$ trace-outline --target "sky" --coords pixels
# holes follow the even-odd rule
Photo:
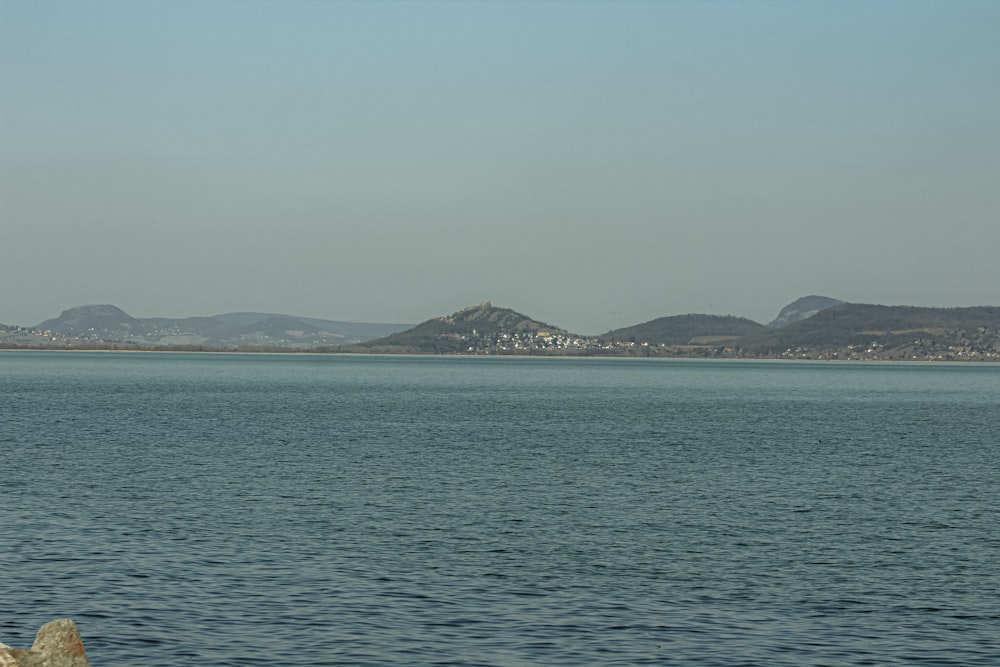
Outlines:
[[[0,0],[0,323],[31,326],[78,304],[113,303],[135,317],[181,317],[239,311],[273,312],[338,320],[415,323],[486,301],[579,333],[594,334],[671,314],[738,314],[765,323],[795,298],[817,293],[853,302],[933,306],[1000,305],[1000,3],[995,0],[681,1],[209,1]]]

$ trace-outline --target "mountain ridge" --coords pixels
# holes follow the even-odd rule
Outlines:
[[[697,314],[661,317],[635,326],[613,330],[596,337],[575,335],[508,309],[497,309],[488,302],[424,322],[409,330],[354,346],[356,350],[436,354],[520,354],[682,356],[730,358],[901,359],[947,360],[960,359],[1000,359],[1000,307],[943,308],[846,303],[825,297],[804,297],[783,309],[789,322],[774,328],[740,317]],[[482,326],[487,322],[503,322],[502,326]]]
[[[780,326],[766,326],[743,317],[696,314],[666,316],[597,336],[582,336],[518,312],[486,302],[411,326],[373,323],[349,323],[268,313],[235,312],[215,316],[184,318],[134,318],[120,308],[105,304],[74,307],[30,330],[19,327],[0,327],[0,347],[79,349],[195,349],[443,354],[530,354],[741,358],[962,360],[979,359],[1000,360],[1000,306],[943,308],[849,303],[814,295],[797,300],[780,311],[786,315]],[[351,325],[365,330],[349,331]]]

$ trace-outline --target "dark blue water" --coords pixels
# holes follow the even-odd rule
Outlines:
[[[94,667],[201,665],[999,665],[1000,653],[1000,366],[527,359],[2,352],[0,364],[0,642],[27,647],[40,624],[63,615],[78,620]]]

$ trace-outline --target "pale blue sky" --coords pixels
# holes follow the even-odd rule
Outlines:
[[[1000,1],[510,2],[0,1],[0,323],[32,325],[76,304],[112,303],[137,316],[183,316],[251,309],[350,320],[417,322],[486,300],[578,332],[595,333],[661,316],[693,312],[743,315],[766,323],[789,301],[812,292],[858,302],[924,305],[1000,305]]]

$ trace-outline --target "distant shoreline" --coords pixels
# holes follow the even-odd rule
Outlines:
[[[869,356],[853,358],[841,358],[818,353],[814,356],[792,356],[720,355],[678,354],[564,353],[553,352],[537,353],[441,353],[410,351],[377,352],[369,350],[328,350],[280,348],[276,349],[241,349],[207,348],[202,349],[122,347],[74,347],[70,346],[50,347],[2,345],[0,352],[17,352],[34,353],[39,352],[121,354],[147,353],[164,354],[272,355],[297,356],[361,356],[433,358],[558,359],[631,360],[666,360],[720,362],[724,361],[755,362],[763,361],[845,363],[881,363],[946,364],[993,363],[1000,362],[1000,358],[985,357],[972,357],[947,359],[909,358]]]
[[[782,326],[764,325],[741,317],[694,314],[664,317],[594,336],[577,334],[486,301],[402,330],[406,325],[341,322],[267,313],[234,313],[198,318],[135,318],[114,305],[77,306],[32,328],[0,326],[0,349],[301,354],[352,354],[497,356],[596,357],[620,358],[773,359],[891,361],[1000,361],[1000,307],[933,308],[850,303],[813,295],[798,300],[781,309]]]

